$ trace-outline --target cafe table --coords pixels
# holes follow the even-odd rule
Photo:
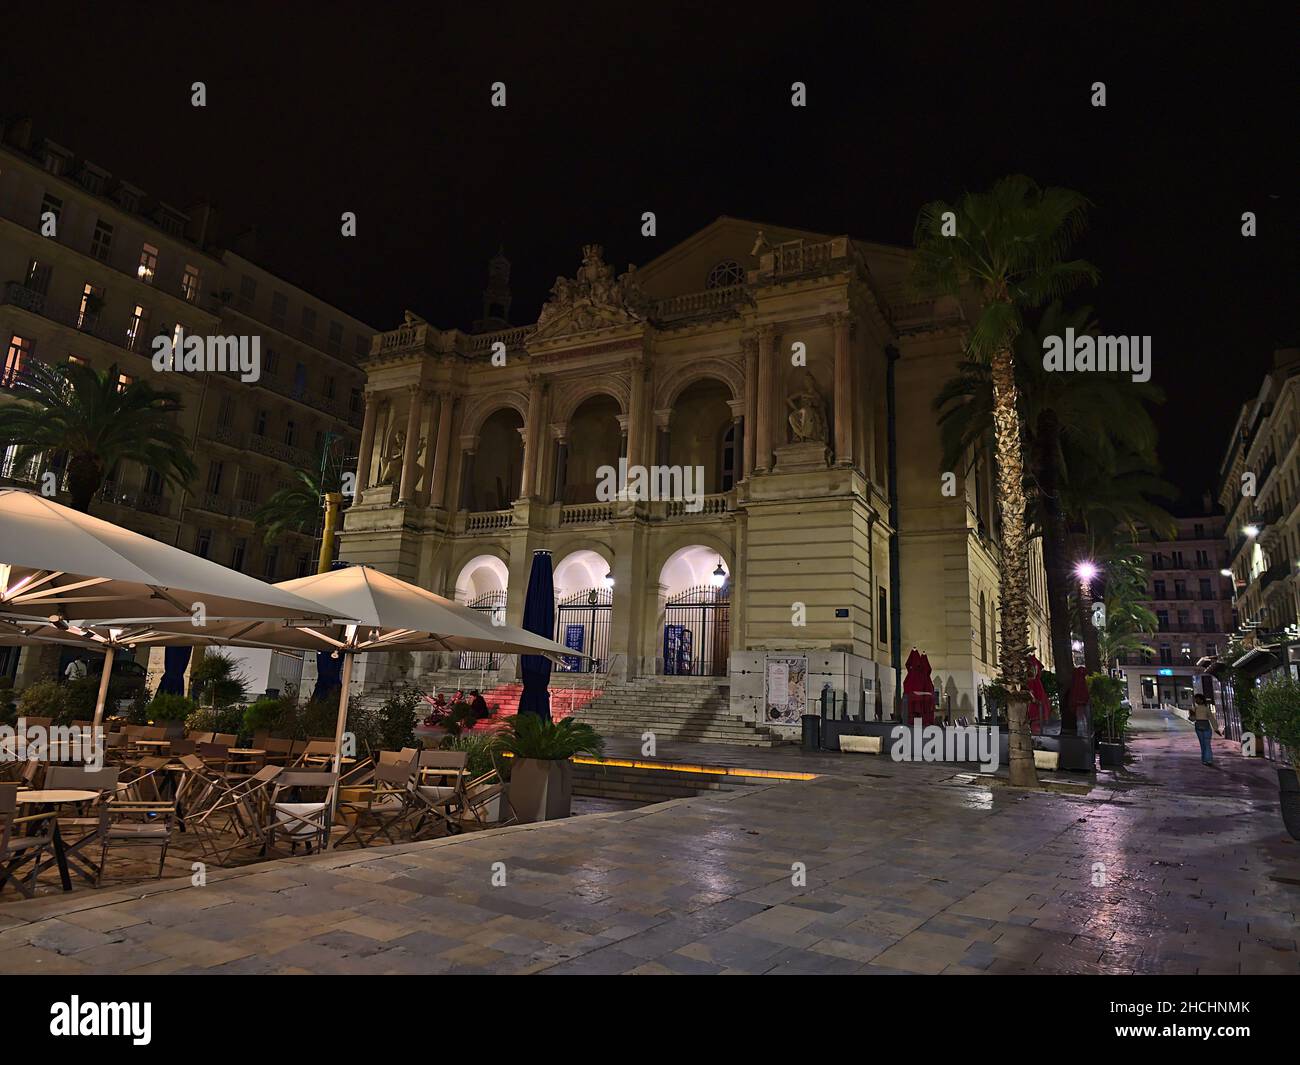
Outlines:
[[[50,807],[66,804],[77,804],[92,801],[99,797],[99,791],[64,789],[38,790],[19,791],[16,796],[16,802],[41,807]],[[72,891],[72,887],[66,852],[56,817],[53,824],[52,842],[64,892]]]

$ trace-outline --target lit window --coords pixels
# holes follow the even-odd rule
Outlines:
[[[186,265],[184,269],[181,285],[183,295],[186,301],[193,303],[198,297],[200,281],[200,273],[197,267]]]
[[[11,335],[2,372],[0,372],[0,386],[11,388],[31,358],[32,354],[33,340],[16,335]]]
[[[78,311],[77,328],[83,330],[92,330],[98,321],[99,314],[103,307],[104,289],[87,281],[83,286],[83,290]]]
[[[143,246],[137,273],[139,278],[146,283],[152,284],[156,275],[159,253],[157,248],[145,242]]]
[[[136,351],[140,350],[139,346],[145,334],[149,317],[149,311],[141,305],[135,305],[133,312],[129,320],[126,345],[129,350]]]

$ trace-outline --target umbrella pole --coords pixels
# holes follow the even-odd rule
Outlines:
[[[92,733],[92,743],[97,742],[100,732],[109,686],[115,652],[115,648],[110,645],[105,648],[104,663],[102,669],[93,722]]]
[[[348,651],[343,651],[343,661],[341,673],[341,685],[340,700],[336,725],[335,746],[332,766],[336,781],[334,788],[330,820],[331,827],[337,807],[341,766],[341,747],[346,724],[351,679],[354,655]],[[326,849],[332,849],[333,845],[332,833],[326,843]]]

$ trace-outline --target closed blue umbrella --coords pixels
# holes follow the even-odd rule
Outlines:
[[[165,647],[164,660],[164,672],[158,687],[158,692],[184,695],[184,685],[185,673],[192,655],[192,648],[188,646]]]
[[[311,698],[313,702],[329,701],[336,698],[341,686],[342,661],[340,656],[330,651],[316,652],[317,680]]]
[[[550,551],[538,550],[534,552],[525,601],[522,627],[527,631],[549,639],[553,636],[555,623],[552,561]],[[547,721],[551,721],[549,683],[553,664],[546,656],[520,655],[520,662],[523,687],[518,708],[518,713],[533,713]]]

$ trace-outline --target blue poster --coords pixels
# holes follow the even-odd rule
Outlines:
[[[564,645],[569,648],[578,651],[584,651],[585,627],[581,624],[568,624],[566,627]],[[581,669],[581,659],[571,656],[565,656],[562,660],[562,669],[569,671],[577,671]]]
[[[691,675],[693,664],[693,633],[687,626],[678,624],[671,624],[664,627],[664,666],[666,675]]]

